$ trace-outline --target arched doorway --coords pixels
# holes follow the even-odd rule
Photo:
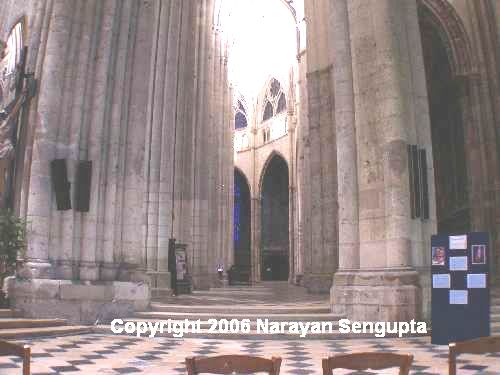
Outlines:
[[[234,228],[233,232],[234,252],[234,265],[241,269],[248,270],[248,274],[251,266],[251,203],[249,185],[244,175],[237,169],[235,169],[234,176]]]
[[[446,42],[446,34],[424,6],[420,6],[419,16],[428,93],[435,179],[437,227],[439,233],[465,233],[471,230],[471,213],[469,195],[470,187],[469,183],[466,153],[463,100],[465,87],[462,80],[456,76],[450,59],[449,47]]]
[[[274,154],[267,165],[262,179],[261,190],[261,277],[264,281],[271,280],[275,281],[282,280],[288,280],[289,274],[289,177],[288,166],[285,160],[281,156]]]

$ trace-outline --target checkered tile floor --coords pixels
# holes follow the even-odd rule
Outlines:
[[[283,357],[281,374],[305,375],[310,374],[321,374],[321,358],[333,353],[346,353],[356,351],[388,351],[414,353],[415,359],[411,374],[447,374],[447,346],[432,346],[428,337],[400,339],[343,340],[327,341],[312,340],[306,341],[277,341],[271,340],[251,341],[159,338],[136,339],[135,337],[92,334],[51,338],[37,338],[30,340],[18,341],[32,345],[32,375],[53,374],[133,374],[137,373],[170,375],[185,374],[184,357],[192,355],[241,354],[260,355],[268,357],[274,355]],[[500,374],[500,354],[486,356],[466,355],[459,357],[459,374]],[[13,357],[0,357],[0,375],[22,374],[20,360]],[[377,373],[396,374],[396,369],[382,372],[337,372],[341,374],[373,374]]]

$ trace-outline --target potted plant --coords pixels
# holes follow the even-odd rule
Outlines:
[[[23,257],[25,250],[25,238],[26,224],[25,220],[19,218],[10,210],[0,210],[0,285],[3,285],[3,281],[6,277],[14,274],[18,257]],[[0,291],[0,306],[6,307],[5,297],[3,291]]]

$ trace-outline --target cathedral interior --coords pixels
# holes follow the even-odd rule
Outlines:
[[[202,293],[227,288],[229,282],[256,287],[301,288],[308,303],[323,302],[330,313],[368,321],[431,320],[431,237],[436,234],[458,235],[476,232],[488,233],[488,284],[493,292],[500,289],[500,1],[496,0],[7,0],[0,1],[0,206],[26,221],[26,248],[18,258],[15,272],[2,282],[11,307],[27,318],[61,318],[80,325],[149,310],[156,300],[174,304],[177,279],[188,290]],[[181,255],[182,264],[172,264],[171,252]]]

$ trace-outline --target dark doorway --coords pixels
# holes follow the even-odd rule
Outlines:
[[[262,280],[288,280],[289,272],[289,178],[287,162],[281,157],[275,154],[268,164],[262,182],[261,211],[261,276]]]
[[[249,281],[251,262],[251,203],[249,186],[245,177],[240,171],[235,170],[234,177],[234,229],[233,233],[234,249],[234,264],[241,279],[236,281]]]
[[[439,233],[464,233],[470,231],[471,226],[465,146],[463,111],[461,103],[464,88],[460,81],[453,74],[444,39],[444,32],[440,31],[437,23],[421,7],[420,12],[420,22],[429,104],[435,177],[437,223]]]

